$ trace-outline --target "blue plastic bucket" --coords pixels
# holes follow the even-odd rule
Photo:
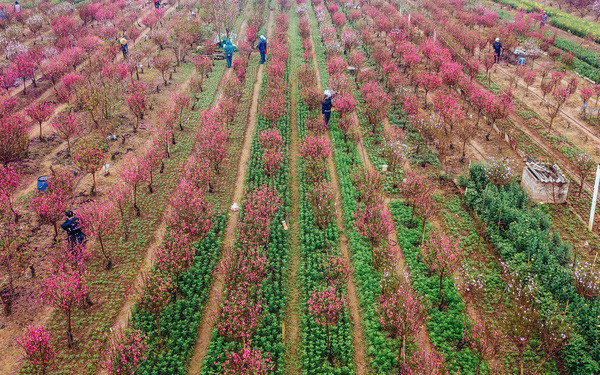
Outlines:
[[[49,176],[40,176],[37,180],[37,190],[41,192],[43,192],[48,186],[48,184]]]

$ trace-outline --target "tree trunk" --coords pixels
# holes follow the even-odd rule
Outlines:
[[[112,262],[109,256],[107,256],[107,255],[104,248],[102,237],[99,233],[98,235],[98,239],[100,243],[101,247],[101,250],[103,255],[108,262],[105,268],[107,271],[112,269]]]
[[[141,213],[139,207],[137,205],[137,193],[136,195],[137,189],[137,184],[134,184],[134,191],[133,195],[134,199],[134,207],[136,211],[136,216],[138,216],[139,217]]]
[[[68,348],[71,348],[73,344],[73,340],[71,324],[71,309],[69,309],[66,311],[67,321],[67,334]]]

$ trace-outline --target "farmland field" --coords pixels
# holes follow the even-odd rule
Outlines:
[[[0,3],[0,47],[5,56],[0,66],[0,375],[26,374],[147,375],[278,374],[333,375],[440,374],[583,375],[600,374],[600,215],[588,226],[600,146],[600,1],[524,0],[80,0],[72,1],[26,0]],[[564,180],[536,180],[542,188],[527,191],[524,170],[542,165],[558,165],[569,185],[563,197]],[[554,179],[554,168],[543,171]]]

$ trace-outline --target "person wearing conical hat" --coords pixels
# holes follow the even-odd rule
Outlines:
[[[125,38],[121,38],[119,41],[121,45],[121,50],[123,54],[124,59],[128,58],[127,57],[128,49],[127,41]]]

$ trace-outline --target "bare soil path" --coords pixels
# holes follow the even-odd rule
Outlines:
[[[285,374],[301,374],[300,363],[300,354],[301,342],[299,338],[300,322],[300,295],[298,271],[301,260],[300,250],[301,246],[299,216],[299,210],[300,194],[299,189],[300,183],[298,174],[299,168],[299,145],[297,105],[298,89],[297,80],[291,78],[290,83],[290,126],[291,130],[290,145],[290,183],[291,191],[290,238],[290,266],[286,280],[286,287],[289,298],[286,305],[285,316],[284,342],[286,349],[285,359],[286,367]],[[291,53],[289,57],[289,66],[294,66],[295,54]],[[297,73],[293,71],[291,74],[292,78]]]
[[[188,374],[195,375],[199,374],[202,368],[204,358],[207,352],[212,330],[217,316],[216,312],[220,304],[224,289],[224,276],[221,272],[215,271],[213,279],[214,283],[209,294],[199,331],[193,355],[190,364]],[[238,165],[236,182],[232,202],[240,204],[243,197],[245,186],[246,173],[250,157],[251,146],[256,127],[258,112],[258,103],[260,90],[264,69],[264,65],[260,65],[254,87],[252,101],[248,123],[244,137],[244,143]],[[230,249],[235,243],[237,224],[239,220],[239,211],[229,213],[223,245],[221,253],[221,258],[226,257]],[[273,29],[273,20],[274,12],[270,11],[269,19],[267,29],[267,38],[270,39]]]

